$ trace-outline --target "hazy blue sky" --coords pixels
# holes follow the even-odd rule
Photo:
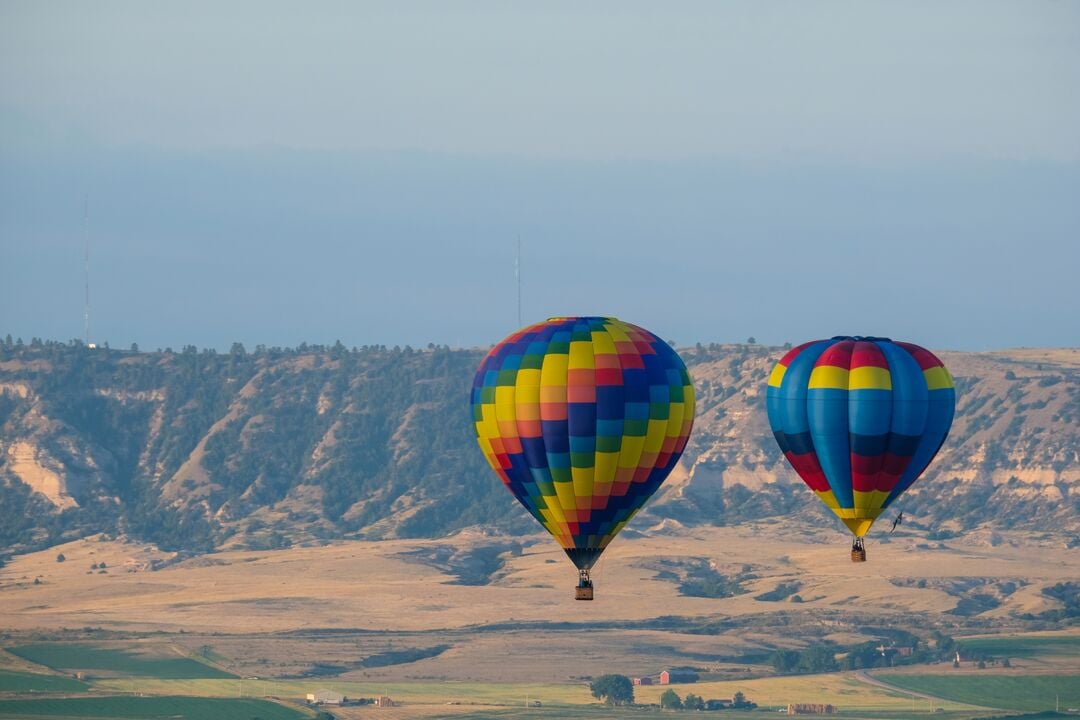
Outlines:
[[[49,3],[0,1],[0,332],[65,340],[82,334],[82,203],[89,196],[94,340],[141,347],[318,342],[481,345],[500,339],[517,325],[513,272],[515,238],[523,239],[525,320],[565,314],[613,314],[683,343],[745,340],[779,343],[842,333],[889,335],[944,349],[1080,344],[1080,2],[1056,2],[402,3]]]

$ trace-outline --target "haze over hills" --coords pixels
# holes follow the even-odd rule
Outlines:
[[[537,528],[490,471],[475,444],[468,413],[468,390],[482,350],[316,347],[246,350],[138,353],[54,343],[21,344],[0,343],[0,547],[6,554],[47,546],[93,533],[116,531],[172,549],[200,552],[220,548],[267,548],[339,538],[439,537],[470,526],[531,533]],[[1080,534],[1080,350],[1023,350],[982,353],[940,353],[958,383],[957,417],[948,441],[929,471],[897,506],[915,524],[940,533],[994,531],[1018,528]],[[630,529],[641,531],[663,520],[715,526],[793,513],[820,515],[823,523],[834,522],[784,462],[769,432],[763,404],[767,372],[784,350],[756,345],[695,346],[682,351],[698,390],[698,418],[681,465]]]

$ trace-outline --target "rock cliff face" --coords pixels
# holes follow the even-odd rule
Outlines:
[[[938,353],[955,377],[958,389],[957,416],[947,442],[927,472],[895,507],[922,524],[952,531],[971,530],[984,523],[991,527],[1027,527],[1076,532],[1080,523],[1080,350],[1020,350],[985,353]],[[652,511],[672,515],[685,522],[728,521],[793,512],[824,512],[779,454],[772,439],[764,409],[765,378],[782,351],[741,346],[685,349],[684,353],[699,390],[699,408],[694,434],[685,456],[684,472],[664,485]]]
[[[1,345],[0,356],[0,549],[10,552],[97,531],[122,532],[175,549],[202,551],[222,546],[274,547],[300,541],[344,537],[438,536],[472,525],[531,532],[533,525],[488,470],[474,442],[467,409],[468,388],[481,351],[318,348],[230,352],[130,353],[60,344]],[[1080,530],[1080,350],[1018,350],[989,353],[940,353],[958,382],[958,413],[950,438],[936,462],[899,505],[913,521],[945,532],[1020,527],[1073,533]],[[698,389],[698,418],[682,463],[648,508],[640,527],[668,518],[683,524],[721,524],[797,512],[827,515],[784,462],[773,442],[764,409],[764,385],[782,348],[716,345],[682,350]]]

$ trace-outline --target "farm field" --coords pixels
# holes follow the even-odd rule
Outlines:
[[[965,638],[963,644],[966,649],[990,654],[999,657],[1007,657],[1022,660],[1031,667],[1042,666],[1049,670],[1061,665],[1070,665],[1075,667],[1080,654],[1080,634],[1048,634],[1033,635],[1005,635],[989,637],[977,637]]]
[[[312,715],[268,701],[255,699],[222,699],[175,697],[133,697],[119,696],[110,697],[0,700],[0,717],[37,718],[56,720],[71,718],[90,719],[104,718],[120,720],[144,720],[148,718],[170,718],[176,720],[237,720],[257,717],[261,720],[299,720]]]
[[[724,712],[722,718],[765,717],[790,703],[833,703],[845,718],[898,719],[934,713],[945,720],[965,720],[1054,707],[1042,698],[1054,693],[1075,706],[1067,687],[1080,684],[1080,633],[1074,627],[1032,634],[1053,624],[1025,620],[1021,615],[1057,608],[1040,590],[1080,578],[1077,553],[1036,551],[1059,542],[1018,534],[987,545],[973,535],[928,547],[917,533],[904,530],[871,546],[871,560],[862,567],[851,564],[835,536],[792,523],[783,529],[798,538],[791,544],[753,542],[779,529],[766,523],[623,537],[596,572],[598,600],[579,604],[570,599],[571,567],[545,539],[528,542],[519,556],[505,552],[502,567],[482,584],[460,583],[459,566],[427,562],[449,544],[465,553],[503,540],[469,533],[437,541],[359,541],[272,551],[229,551],[187,560],[155,570],[89,576],[78,568],[105,555],[111,568],[125,568],[126,543],[95,539],[63,545],[68,562],[56,563],[54,551],[13,558],[0,572],[0,615],[5,623],[0,663],[0,717],[90,717],[295,718],[305,695],[323,687],[356,699],[388,694],[403,705],[378,713],[384,718],[616,718],[661,716],[659,710],[600,708],[588,690],[588,678],[607,673],[655,677],[664,668],[690,667],[701,671],[701,682],[672,686],[678,693],[720,699],[742,692],[760,707],[755,713]],[[955,639],[964,653],[1011,659],[979,671],[971,661],[869,671],[895,687],[876,685],[856,672],[777,676],[769,661],[772,653],[830,641],[840,649],[887,638],[891,629],[916,633],[923,648],[934,628]],[[698,598],[681,592],[686,584],[723,576],[734,595]],[[1000,601],[990,612],[970,617],[956,611],[966,593],[996,594]],[[373,717],[371,707],[334,708],[339,720]],[[665,687],[637,687],[638,703],[656,703]],[[298,708],[241,704],[275,697]],[[773,591],[798,583],[801,603]],[[18,693],[51,693],[49,698],[19,697]],[[86,685],[69,676],[86,671]],[[724,548],[739,548],[736,562]],[[525,709],[526,698],[543,706]]]
[[[72,643],[39,643],[7,647],[7,651],[30,662],[57,670],[76,671],[167,678],[229,678],[231,674],[186,657],[171,657],[130,650]]]
[[[928,675],[875,673],[875,677],[891,684],[915,691],[957,701],[1010,710],[1037,711],[1054,710],[1059,699],[1061,709],[1080,708],[1080,674],[1066,675],[1027,675],[1012,677],[999,674],[980,676],[968,674]]]
[[[414,708],[421,705],[437,708],[451,703],[462,706],[522,707],[526,699],[542,701],[544,709],[581,708],[595,703],[585,683],[569,684],[472,683],[450,682],[360,683],[329,680],[244,680],[244,695],[278,697],[298,700],[316,688],[326,688],[354,698],[388,694]],[[682,696],[692,692],[705,698],[730,698],[739,690],[760,706],[775,709],[793,702],[831,703],[847,711],[901,712],[910,710],[913,703],[910,695],[861,682],[851,673],[776,677],[734,682],[705,682],[634,688],[636,702],[643,704],[658,703],[660,694],[670,687]],[[95,687],[108,691],[201,696],[235,696],[241,691],[239,680],[160,680],[136,678],[105,680],[95,683]],[[934,707],[950,712],[973,713],[977,708],[958,702],[937,702]],[[931,707],[927,700],[916,700],[916,708],[928,713]]]
[[[68,677],[56,675],[46,675],[4,670],[0,670],[0,693],[60,692],[67,693],[75,693],[87,691],[90,687],[84,682]]]

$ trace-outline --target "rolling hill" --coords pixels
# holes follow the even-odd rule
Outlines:
[[[381,538],[439,537],[473,525],[507,531],[533,530],[532,522],[488,469],[474,442],[467,409],[468,387],[483,350],[300,346],[294,349],[233,347],[227,354],[198,349],[139,352],[35,341],[28,345],[8,339],[0,344],[0,517],[0,552],[11,554],[102,532],[151,541],[166,549],[202,552],[217,548],[274,548],[344,537]],[[958,385],[958,413],[951,435],[934,465],[905,498],[901,508],[912,522],[945,538],[955,533],[982,533],[992,545],[1002,530],[1019,528],[1075,535],[1080,532],[1080,350],[1027,349],[982,353],[941,352]],[[765,378],[783,349],[753,345],[699,345],[681,350],[699,391],[698,419],[683,461],[636,525],[642,529],[665,519],[685,525],[722,525],[793,513],[826,515],[782,459],[769,432],[763,406]]]

